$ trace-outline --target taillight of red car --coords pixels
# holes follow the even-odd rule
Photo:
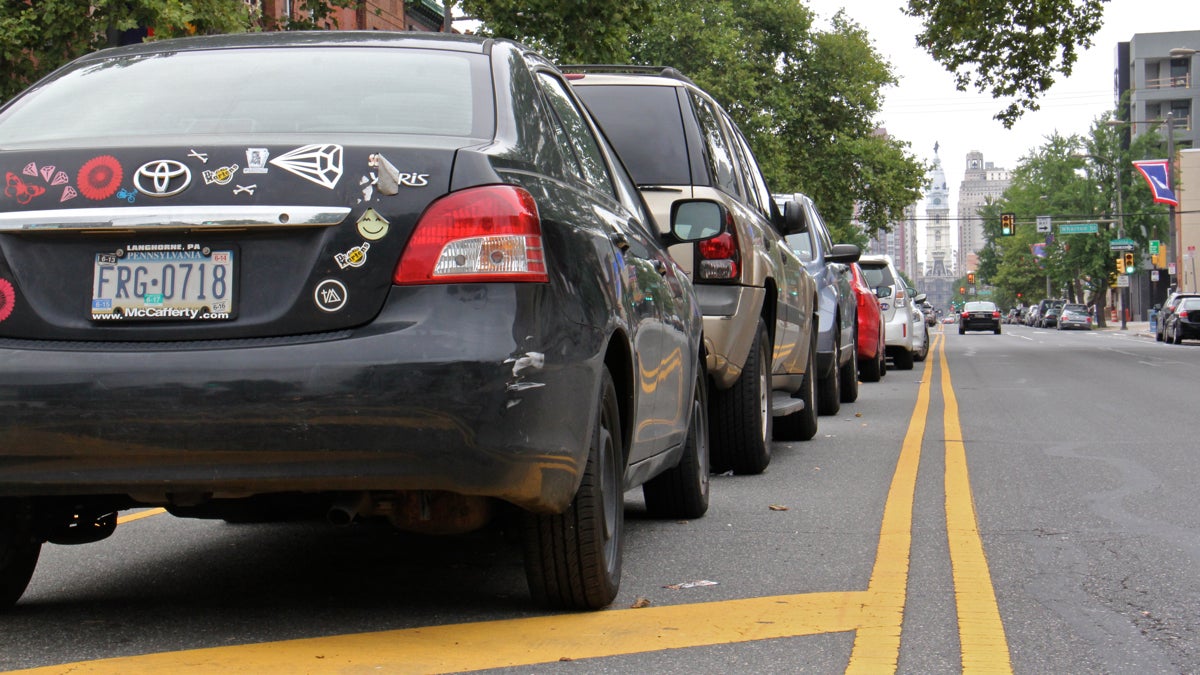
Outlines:
[[[540,220],[535,199],[524,189],[509,185],[491,185],[467,189],[449,194],[430,204],[420,218],[393,274],[393,283],[400,285],[503,282],[547,282],[548,278],[542,247]]]

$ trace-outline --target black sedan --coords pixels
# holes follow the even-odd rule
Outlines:
[[[965,303],[959,319],[959,334],[965,334],[967,330],[976,331],[988,330],[997,334],[1001,334],[1001,313],[994,303],[987,301],[974,301]]]
[[[700,517],[708,506],[708,452],[701,319],[689,281],[665,252],[675,235],[659,235],[620,162],[552,64],[512,42],[435,35],[321,32],[265,33],[159,42],[98,52],[63,67],[0,110],[0,170],[7,174],[0,223],[0,608],[18,601],[44,543],[81,544],[111,535],[119,509],[159,505],[178,516],[243,520],[319,514],[337,523],[376,517],[408,530],[447,534],[477,529],[509,511],[523,523],[527,574],[534,599],[554,607],[597,608],[612,602],[620,579],[624,491],[641,483],[650,513],[675,518]],[[697,200],[679,208],[688,226],[726,222],[722,206]]]
[[[1175,305],[1172,312],[1167,314],[1163,327],[1163,340],[1170,344],[1181,344],[1183,339],[1200,339],[1200,297],[1186,297],[1179,300]]]

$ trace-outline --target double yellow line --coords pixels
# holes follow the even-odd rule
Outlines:
[[[950,557],[955,590],[963,672],[1011,672],[1009,652],[974,511],[957,404],[945,355],[945,335],[938,335],[934,343],[888,494],[874,567],[867,590],[776,596],[704,603],[460,624],[143,655],[39,668],[24,673],[114,674],[131,672],[170,675],[240,671],[260,673],[328,673],[363,670],[397,673],[457,672],[839,632],[856,631],[847,673],[893,673],[898,665],[911,551],[914,492],[929,410],[935,364],[939,370],[944,409],[945,451],[945,506]]]

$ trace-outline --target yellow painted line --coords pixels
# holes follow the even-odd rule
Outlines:
[[[882,620],[875,624],[865,625],[858,630],[846,673],[895,673],[898,662],[910,558],[913,504],[917,474],[931,393],[932,368],[927,364],[887,498],[875,562],[868,589],[873,607]]]
[[[515,620],[448,625],[382,632],[192,650],[43,667],[15,672],[29,674],[70,673],[74,675],[180,675],[235,672],[266,674],[372,672],[401,673],[456,672],[789,637],[849,631],[861,625],[878,621],[864,592],[836,592],[759,598],[708,603],[549,616]]]
[[[145,518],[166,513],[165,508],[152,508],[146,510],[133,513],[118,517],[117,521],[118,525],[124,524]]]
[[[1007,642],[976,517],[956,399],[953,389],[943,343],[940,352],[941,384],[944,401],[945,465],[945,506],[949,547],[957,608],[963,673],[989,672],[1011,673],[1012,669]]]

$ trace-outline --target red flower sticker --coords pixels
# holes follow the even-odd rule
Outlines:
[[[12,313],[15,303],[15,291],[11,283],[4,279],[0,279],[0,322],[6,320]]]
[[[79,172],[77,181],[80,193],[92,200],[102,200],[112,196],[118,189],[123,178],[123,170],[119,162],[113,156],[105,155],[93,158],[84,164]]]

